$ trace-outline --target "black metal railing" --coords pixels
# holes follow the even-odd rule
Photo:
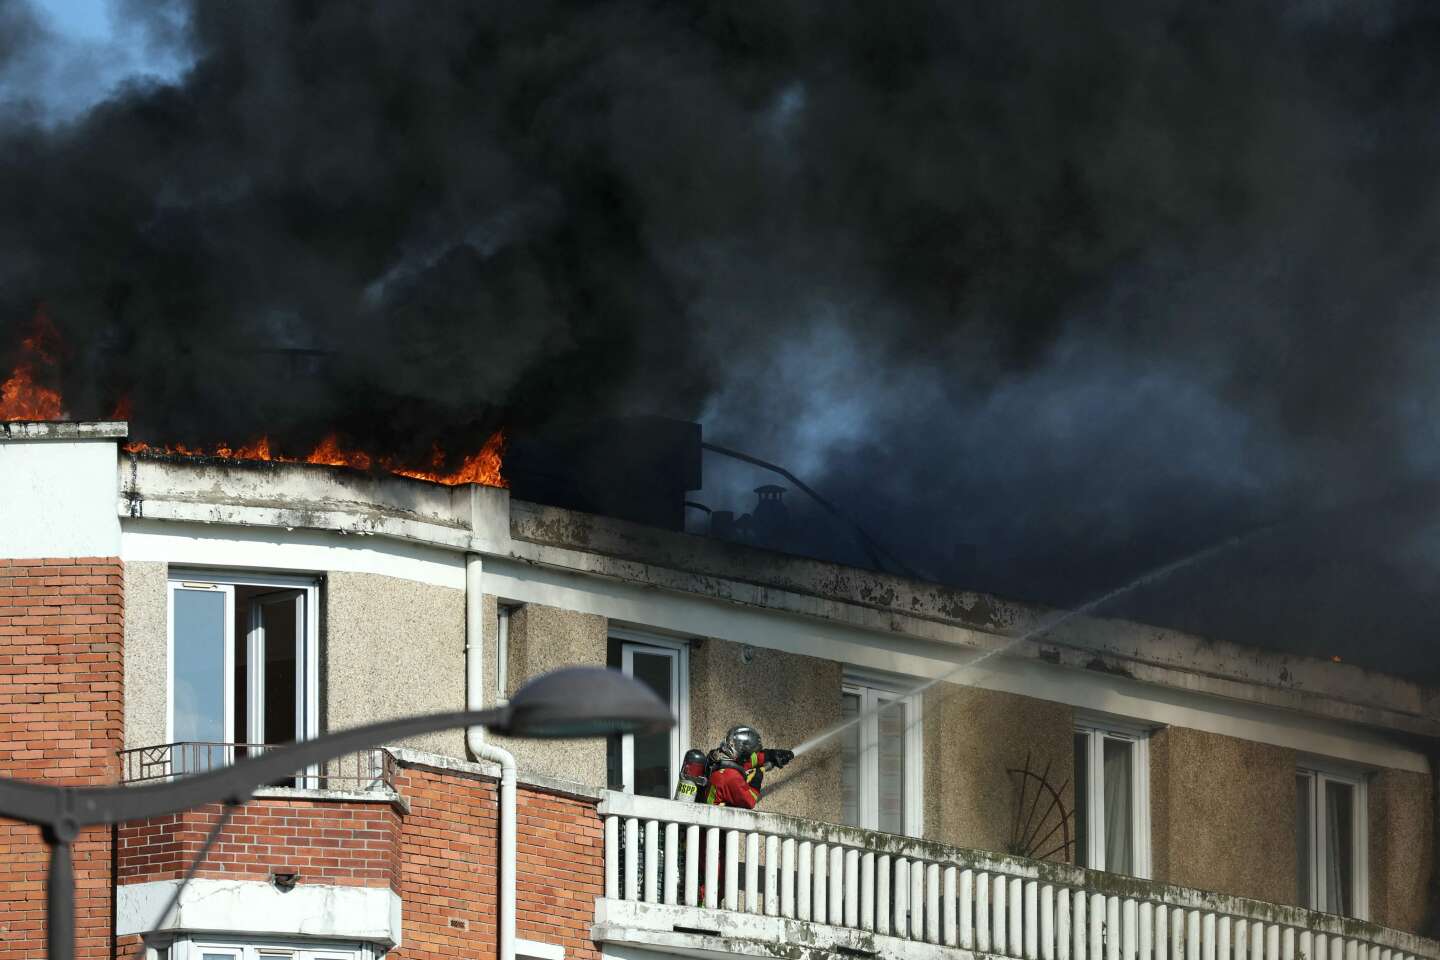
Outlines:
[[[282,745],[185,741],[118,751],[121,764],[121,782],[128,784],[161,781],[229,766],[238,760],[259,755]],[[296,772],[295,776],[275,782],[269,786],[331,791],[356,792],[394,791],[395,762],[388,752],[378,747],[344,755]]]

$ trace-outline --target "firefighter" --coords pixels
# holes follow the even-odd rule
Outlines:
[[[703,795],[704,803],[753,809],[761,798],[764,774],[767,769],[785,767],[794,757],[793,751],[781,749],[764,750],[759,732],[746,724],[730,728],[719,747],[711,751],[708,757],[708,786]],[[723,859],[717,865],[717,878],[720,888],[724,890],[725,866]],[[705,874],[705,854],[702,846],[699,869],[703,878]],[[701,883],[701,903],[705,902],[705,884]]]
[[[793,751],[782,749],[764,750],[759,732],[746,724],[730,728],[719,747],[709,754],[708,788],[705,793],[706,802],[713,805],[733,806],[748,809],[754,808],[762,796],[764,773],[767,769],[782,768],[794,758]]]

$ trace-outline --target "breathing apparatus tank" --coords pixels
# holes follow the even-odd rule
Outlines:
[[[705,753],[692,747],[684,756],[674,796],[675,801],[688,802],[703,802],[704,789],[708,784],[709,761]]]

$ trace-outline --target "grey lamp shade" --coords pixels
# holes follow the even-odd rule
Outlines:
[[[510,736],[534,738],[575,738],[605,736],[617,734],[646,734],[662,732],[674,726],[675,720],[669,708],[650,688],[614,669],[576,666],[549,672],[529,682],[516,692],[505,709],[506,716],[503,722],[489,725],[492,731]]]

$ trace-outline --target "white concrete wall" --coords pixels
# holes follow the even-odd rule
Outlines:
[[[1078,670],[1037,660],[995,656],[973,670],[964,668],[977,654],[927,642],[901,632],[866,629],[844,621],[834,604],[816,599],[816,613],[831,613],[834,619],[789,616],[768,609],[634,583],[615,577],[550,567],[514,558],[486,557],[483,592],[508,602],[540,605],[606,618],[610,623],[677,636],[711,638],[843,663],[864,669],[927,680],[943,677],[950,683],[1021,695],[1161,726],[1173,725],[1291,748],[1306,753],[1374,766],[1422,772],[1428,769],[1424,755],[1395,738],[1361,726],[1264,704],[1225,698],[1207,678],[1190,675],[1191,689],[1168,687],[1098,671]],[[333,531],[253,527],[129,518],[125,519],[121,559],[184,566],[292,571],[366,573],[463,590],[464,554],[377,536],[359,536]],[[493,677],[493,663],[487,663],[487,677]]]
[[[371,574],[464,590],[464,553],[378,537],[360,536],[321,530],[287,529],[126,518],[123,523],[122,559],[126,562],[153,562],[182,567],[316,573],[337,572]]]
[[[302,883],[284,893],[268,882],[196,878],[186,885],[176,907],[165,911],[181,881],[172,880],[120,885],[117,890],[116,933],[122,936],[163,931],[184,931],[365,940],[389,947],[402,943],[402,900],[388,887],[363,887]]]
[[[1040,661],[994,656],[973,669],[966,667],[977,655],[924,643],[902,633],[867,630],[841,622],[779,615],[771,610],[655,589],[615,579],[554,569],[507,559],[486,559],[485,591],[506,601],[540,604],[607,617],[610,623],[679,636],[715,638],[835,661],[863,669],[915,678],[917,683],[943,677],[946,683],[1016,694],[1160,726],[1174,725],[1287,747],[1307,753],[1372,766],[1422,772],[1428,770],[1426,757],[1400,740],[1371,729],[1266,705],[1226,699],[1211,692],[1204,677],[1194,677],[1195,689],[1174,689],[1102,672],[1077,670]]]
[[[113,439],[0,439],[0,558],[114,557],[120,553],[120,526],[117,514],[116,443]]]

